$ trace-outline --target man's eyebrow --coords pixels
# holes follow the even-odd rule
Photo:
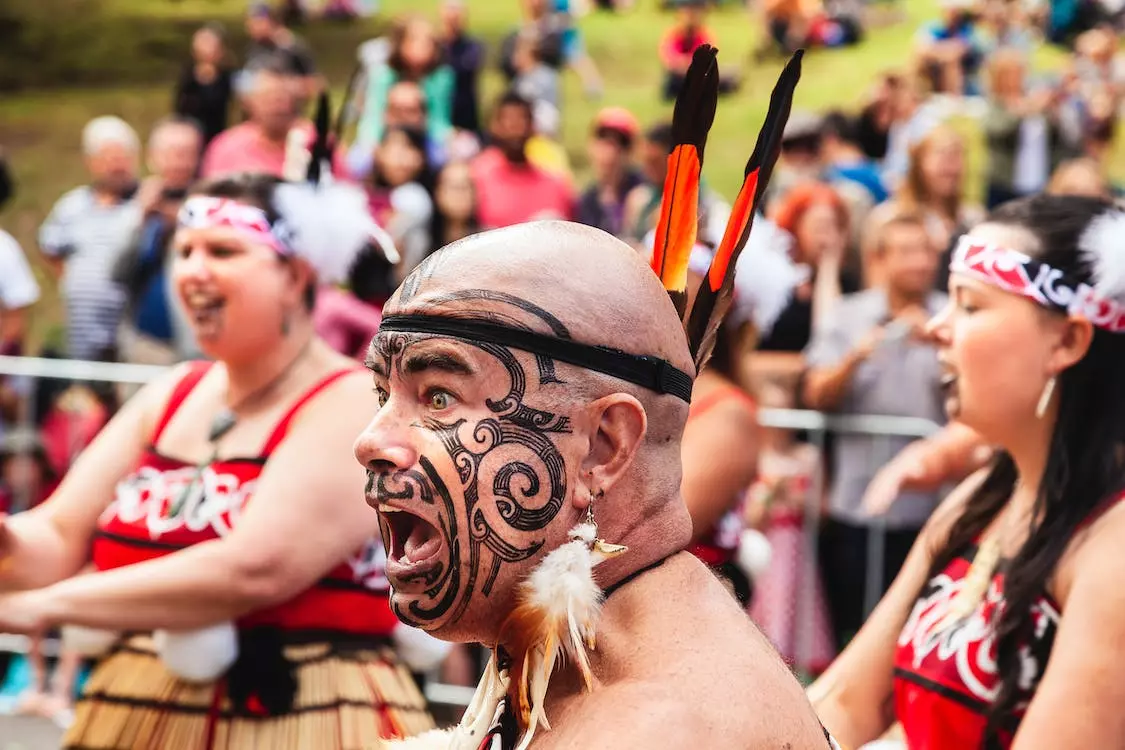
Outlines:
[[[439,351],[413,353],[406,357],[403,363],[403,369],[406,374],[414,375],[430,369],[442,371],[448,373],[462,375],[473,375],[476,371],[465,359],[451,352]]]
[[[388,374],[383,363],[376,360],[374,352],[369,348],[363,363],[364,367],[371,371],[376,375],[387,378]]]

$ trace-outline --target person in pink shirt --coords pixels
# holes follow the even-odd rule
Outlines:
[[[715,45],[714,34],[703,24],[706,7],[704,0],[679,0],[676,4],[678,8],[678,15],[676,23],[666,31],[660,42],[659,53],[665,76],[663,95],[666,101],[674,101],[683,85],[686,72],[696,49],[703,44]]]
[[[473,184],[477,199],[479,219],[483,228],[497,228],[534,220],[549,219],[571,220],[575,217],[576,197],[572,187],[564,180],[529,162],[527,154],[527,145],[533,134],[533,116],[531,103],[514,93],[502,95],[495,108],[490,123],[491,145],[476,157],[471,166]]]
[[[244,103],[249,115],[248,120],[221,133],[208,145],[201,167],[201,177],[206,179],[233,173],[252,172],[284,177],[288,171],[303,175],[305,168],[306,148],[314,136],[312,124],[300,118],[296,103],[295,79],[282,67],[280,59],[264,58],[260,63],[247,69],[241,82]],[[288,152],[298,155],[301,163],[286,165]],[[301,149],[286,148],[291,137],[302,145]]]

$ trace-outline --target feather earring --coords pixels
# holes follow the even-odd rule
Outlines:
[[[585,520],[569,531],[570,541],[548,554],[520,587],[518,605],[503,626],[503,640],[514,645],[513,679],[516,687],[516,715],[521,726],[527,729],[516,750],[527,750],[539,725],[548,730],[550,726],[543,709],[549,681],[560,660],[569,660],[576,665],[588,691],[594,687],[588,652],[596,648],[596,627],[604,597],[603,591],[593,579],[593,569],[602,562],[625,552],[627,547],[608,543],[598,537],[598,529],[593,517],[593,496]]]

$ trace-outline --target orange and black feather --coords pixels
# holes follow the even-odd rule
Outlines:
[[[687,326],[688,341],[698,370],[705,364],[713,349],[719,326],[730,305],[737,259],[748,240],[755,216],[780,152],[782,134],[790,113],[796,86],[800,78],[802,50],[798,50],[786,65],[771,95],[768,111],[753,152],[746,164],[744,182],[736,199],[723,237],[695,299]]]
[[[686,305],[688,264],[697,233],[700,178],[705,143],[716,112],[719,86],[719,77],[716,60],[717,50],[709,45],[702,45],[695,51],[682,88],[675,103],[672,127],[672,141],[658,222],[656,226],[652,266],[676,306],[677,311],[683,318]]]

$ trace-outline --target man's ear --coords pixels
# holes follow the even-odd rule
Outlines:
[[[582,475],[590,478],[592,492],[598,493],[607,491],[620,480],[632,463],[647,430],[647,415],[640,401],[632,395],[625,393],[616,393],[594,401],[587,407],[591,428],[589,450],[582,464]],[[579,492],[575,501],[584,505],[590,499]]]

